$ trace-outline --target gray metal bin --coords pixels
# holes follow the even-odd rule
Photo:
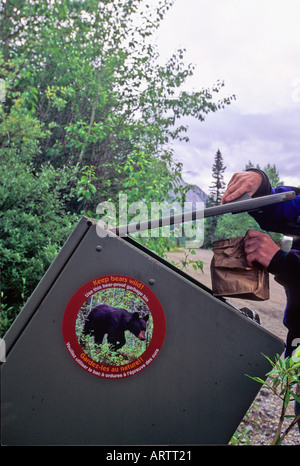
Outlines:
[[[284,350],[283,342],[237,310],[222,298],[215,298],[209,289],[144,248],[130,238],[113,235],[101,238],[97,235],[95,224],[83,217],[5,337],[7,353],[6,360],[1,366],[2,424],[1,445],[184,445],[227,444],[260,389],[260,385],[245,375],[264,377],[271,367],[263,354],[272,358]],[[134,293],[144,287],[150,310],[153,314],[153,345],[149,344],[148,353],[130,364],[115,369],[118,373],[107,375],[98,364],[95,371],[88,363],[83,353],[69,347],[65,333],[74,333],[74,318],[83,301],[82,293],[88,296],[87,290],[100,283],[103,277],[111,277],[110,287],[115,279],[120,283],[121,277],[132,279]]]

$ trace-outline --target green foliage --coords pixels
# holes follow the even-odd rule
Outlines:
[[[247,426],[243,428],[239,426],[239,427],[234,434],[231,439],[229,445],[250,445],[251,443],[251,439],[249,436],[249,427],[247,427]]]
[[[0,306],[1,304],[0,313],[0,336],[4,336],[4,333],[5,335],[7,329],[11,326],[14,320],[15,320],[16,314],[15,310],[13,306],[8,307],[3,301],[4,299],[4,294],[2,290],[1,293],[1,297]]]
[[[15,164],[11,161],[7,164],[0,160],[0,248],[2,272],[2,281],[1,285],[4,292],[4,302],[13,307],[18,311],[20,306],[29,296],[59,251],[78,219],[77,215],[66,214],[67,206],[70,194],[61,195],[63,190],[69,190],[75,170],[66,169],[55,170],[50,166],[45,166],[37,175],[31,166],[21,167],[19,163]],[[26,293],[22,290],[26,279]]]
[[[290,430],[296,423],[300,421],[300,415],[294,416],[292,422],[284,432],[281,432],[284,420],[290,416],[286,415],[287,408],[290,402],[295,400],[300,404],[300,398],[295,389],[300,382],[300,352],[298,348],[298,352],[295,357],[289,357],[282,359],[278,354],[273,362],[269,357],[265,356],[272,366],[272,370],[265,375],[269,378],[264,380],[258,377],[247,376],[263,385],[269,390],[279,397],[282,402],[282,407],[278,424],[274,437],[272,441],[272,445],[280,445]]]
[[[254,229],[254,230],[263,232],[263,231],[253,217],[252,217],[247,213],[241,213],[237,214],[226,214],[218,219],[217,224],[215,235],[215,241],[223,239],[244,236],[249,229]],[[279,245],[282,237],[282,235],[278,233],[268,232],[269,235],[277,245]]]
[[[206,114],[230,103],[231,98],[215,102],[214,97],[223,85],[220,81],[212,88],[189,93],[180,91],[180,86],[193,72],[193,66],[184,64],[184,50],[176,51],[165,64],[159,64],[157,50],[152,37],[173,2],[172,0],[155,0],[149,4],[145,1],[135,0],[119,0],[100,2],[93,0],[78,2],[40,0],[34,3],[24,0],[21,5],[13,1],[2,4],[2,18],[0,30],[0,41],[3,52],[3,77],[10,73],[6,101],[9,106],[16,94],[22,95],[28,111],[36,115],[47,131],[40,152],[35,161],[39,164],[49,160],[57,166],[80,163],[95,167],[97,195],[94,199],[94,210],[99,200],[113,199],[120,190],[130,191],[123,170],[119,173],[115,168],[125,168],[128,158],[144,154],[148,161],[157,158],[169,169],[167,159],[170,155],[165,146],[174,139],[186,139],[187,126],[180,124],[180,117],[190,115],[202,121]],[[152,161],[156,169],[156,161]]]
[[[281,410],[279,416],[276,430],[273,437],[270,442],[273,446],[283,444],[285,439],[288,434],[297,424],[300,420],[300,415],[291,415],[287,414],[289,405],[294,403],[294,399],[300,402],[300,350],[298,346],[292,357],[283,359],[278,355],[276,355],[273,362],[269,357],[264,356],[269,362],[272,368],[266,375],[266,381],[260,378],[247,375],[251,379],[261,384],[266,390],[264,393],[267,397],[267,391],[271,391],[281,402]],[[252,443],[251,436],[260,430],[260,422],[256,414],[253,418],[251,412],[246,414],[244,421],[240,425],[230,441],[230,445],[248,445]],[[271,415],[272,425],[274,421],[276,427],[276,421],[274,415]],[[256,401],[253,403],[254,413],[257,409]],[[293,410],[293,406],[290,408]]]
[[[0,139],[2,143],[0,150],[0,246],[2,302],[1,332],[5,332],[11,322],[16,316],[21,306],[31,293],[42,276],[57,254],[78,218],[76,214],[68,214],[68,208],[76,194],[74,184],[77,174],[77,167],[67,167],[56,169],[47,164],[36,170],[31,160],[39,151],[39,141],[43,139],[44,133],[37,119],[26,112],[22,106],[22,100],[17,100],[8,115],[1,109]]]
[[[94,184],[96,181],[95,171],[95,167],[91,166],[86,166],[81,169],[81,176],[78,182],[78,189],[77,193],[78,197],[77,201],[82,203],[82,209],[81,213],[90,217],[94,217],[94,212],[88,211],[87,207],[91,199],[96,193],[97,189]]]
[[[199,260],[192,259],[191,256],[195,255],[196,251],[193,249],[189,249],[184,251],[184,255],[183,258],[176,262],[172,261],[174,265],[175,265],[185,271],[188,271],[189,266],[192,266],[195,271],[201,270],[203,273],[203,269],[204,265],[203,261]]]
[[[181,165],[175,162],[170,144],[173,140],[187,140],[187,126],[182,124],[181,117],[190,116],[202,121],[208,113],[228,105],[234,97],[215,100],[224,83],[218,82],[210,89],[182,93],[181,86],[193,73],[194,67],[184,61],[184,50],[177,50],[165,64],[160,64],[153,36],[174,0],[122,0],[50,1],[11,0],[0,2],[0,79],[5,81],[6,97],[0,108],[0,194],[1,212],[0,216],[2,284],[5,329],[28,297],[55,256],[81,213],[96,217],[96,206],[102,201],[113,201],[117,206],[119,193],[127,193],[129,203],[142,200],[146,202],[167,200],[170,189],[178,186],[181,178]],[[167,238],[149,238],[146,244],[160,254],[170,247]],[[183,200],[184,190],[178,189],[178,196]]]

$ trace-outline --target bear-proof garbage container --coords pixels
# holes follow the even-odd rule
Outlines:
[[[246,375],[264,377],[271,368],[264,354],[272,358],[283,351],[283,342],[221,298],[214,297],[208,288],[149,251],[128,237],[123,238],[112,234],[101,238],[97,233],[96,224],[83,217],[5,337],[6,349],[6,360],[1,367],[1,445],[182,445],[227,444],[259,390],[261,386]]]

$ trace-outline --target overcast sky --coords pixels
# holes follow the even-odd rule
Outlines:
[[[233,173],[244,169],[249,160],[253,163],[265,167],[268,163],[275,164],[286,185],[300,185],[300,17],[300,0],[175,0],[175,3],[163,21],[158,32],[158,45],[162,59],[167,59],[177,48],[184,47],[186,50],[185,61],[196,65],[194,76],[187,82],[190,88],[199,89],[212,86],[217,80],[225,81],[223,95],[236,95],[236,101],[222,110],[208,115],[205,122],[189,121],[189,143],[175,144],[175,157],[184,163],[184,179],[199,186],[207,192],[212,181],[211,172],[215,154],[220,148],[226,166],[225,181],[228,182]]]

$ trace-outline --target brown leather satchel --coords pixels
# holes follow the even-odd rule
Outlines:
[[[246,257],[243,246],[243,237],[238,237],[229,239],[217,241],[213,243],[213,257],[211,263],[211,270],[212,290],[214,296],[228,296],[260,301],[269,299],[269,274],[267,270],[258,264],[252,267],[247,266]]]

